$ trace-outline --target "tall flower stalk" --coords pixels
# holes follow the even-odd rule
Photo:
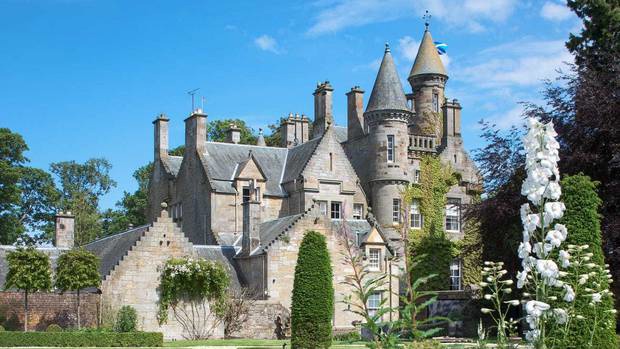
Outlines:
[[[526,320],[530,328],[526,333],[526,339],[538,349],[546,348],[547,329],[550,323],[563,324],[567,321],[567,313],[565,309],[551,306],[557,299],[559,289],[565,302],[572,302],[576,295],[570,285],[560,279],[568,273],[561,270],[570,264],[568,251],[560,249],[568,234],[566,227],[561,224],[553,224],[555,220],[562,218],[566,206],[559,200],[561,195],[560,176],[557,164],[559,160],[559,143],[554,139],[557,135],[551,122],[544,124],[531,117],[528,121],[529,129],[523,140],[526,156],[526,166],[527,176],[522,187],[522,195],[526,196],[530,202],[521,206],[521,218],[523,225],[523,239],[518,248],[518,253],[522,261],[522,269],[517,275],[517,288],[525,288],[532,293],[524,293],[525,300]]]

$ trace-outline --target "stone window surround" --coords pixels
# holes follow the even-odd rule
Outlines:
[[[393,135],[387,135],[386,152],[386,158],[388,163],[392,163],[395,162],[395,150],[396,146],[395,141],[395,136]]]
[[[420,211],[419,202],[419,200],[415,199],[414,199],[411,205],[410,210],[410,221],[411,227],[412,229],[416,229],[418,230],[423,228],[423,217]]]
[[[360,203],[354,203],[353,206],[353,219],[361,219],[363,218],[364,204]]]
[[[461,231],[461,198],[448,198],[446,203],[445,210],[445,229],[447,232],[460,233]]]

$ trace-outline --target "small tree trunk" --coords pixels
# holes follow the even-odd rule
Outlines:
[[[80,312],[80,291],[78,288],[77,293],[77,327],[79,331],[81,329]]]
[[[24,317],[24,332],[27,332],[28,330],[28,291],[26,290],[24,290],[25,297],[24,298],[24,304],[25,308]]]

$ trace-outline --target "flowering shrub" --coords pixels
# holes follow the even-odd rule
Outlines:
[[[548,332],[559,330],[560,336],[572,321],[579,321],[585,318],[576,311],[574,304],[576,297],[585,297],[590,299],[590,305],[595,308],[604,297],[612,297],[607,289],[610,279],[608,270],[588,261],[591,256],[587,245],[579,246],[569,245],[567,250],[562,248],[562,243],[567,239],[568,231],[565,225],[553,222],[563,217],[566,206],[559,200],[561,195],[560,178],[557,162],[559,161],[559,143],[555,140],[556,134],[551,123],[543,124],[531,117],[528,121],[529,129],[523,141],[526,154],[526,165],[527,176],[522,187],[522,193],[532,204],[526,203],[521,208],[521,218],[523,225],[523,239],[518,248],[518,254],[522,261],[522,270],[517,273],[517,287],[526,289],[523,294],[526,314],[525,320],[530,325],[525,338],[537,348],[554,347],[558,339],[553,336],[547,337]],[[600,288],[584,288],[579,286],[585,284],[589,278],[597,278]],[[592,347],[591,339],[587,347]],[[589,270],[584,272],[582,266]],[[596,325],[591,331],[596,331]]]
[[[174,258],[167,261],[163,268],[160,286],[160,297],[158,318],[161,325],[167,321],[169,307],[172,307],[176,319],[187,332],[190,339],[198,339],[208,337],[219,323],[219,315],[209,309],[217,309],[216,302],[224,298],[229,282],[229,276],[221,264],[203,259],[197,259],[190,257]]]

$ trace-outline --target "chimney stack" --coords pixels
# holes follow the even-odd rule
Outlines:
[[[168,157],[169,140],[168,136],[169,122],[169,118],[165,114],[161,114],[153,121],[154,127],[154,159],[157,160]]]
[[[195,153],[204,153],[206,149],[207,134],[206,125],[207,115],[203,113],[201,109],[196,109],[189,117],[185,119],[185,154],[192,154],[192,150]]]
[[[238,127],[233,123],[231,123],[227,131],[227,142],[229,143],[238,144],[240,143],[241,133],[241,129]]]
[[[333,113],[332,108],[333,100],[332,96],[333,92],[333,88],[328,80],[318,84],[314,94],[314,105],[315,119],[313,125],[313,138],[321,136],[325,131],[329,125],[333,124]]]
[[[248,255],[260,244],[259,231],[261,222],[260,199],[258,196],[257,185],[253,180],[250,185],[250,199],[242,203],[243,211],[243,224],[242,247],[242,255]]]
[[[348,140],[352,140],[363,136],[365,132],[364,109],[363,97],[364,91],[358,86],[354,86],[347,94],[347,118]]]
[[[55,220],[55,246],[58,248],[70,249],[74,247],[74,226],[75,216],[70,213],[69,211],[65,213],[61,211],[56,215]]]
[[[461,111],[462,107],[457,99],[453,99],[452,101],[446,101],[443,108],[444,124],[444,138],[451,137],[461,137]]]
[[[309,138],[309,121],[306,116],[302,114],[302,115],[290,113],[288,117],[282,121],[281,128],[280,128],[282,143],[282,147],[290,148],[303,143],[307,142]]]

